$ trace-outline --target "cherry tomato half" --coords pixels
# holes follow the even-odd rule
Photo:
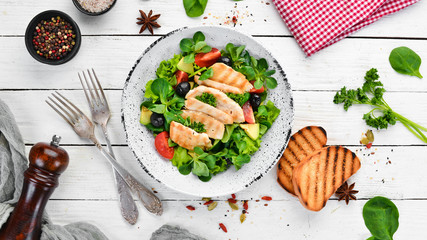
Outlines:
[[[174,155],[174,149],[173,147],[169,147],[168,141],[169,137],[169,133],[166,131],[165,131],[158,134],[155,139],[155,146],[160,155],[168,159],[172,159]]]
[[[252,107],[249,100],[242,106],[245,119],[246,122],[250,124],[254,124],[255,123],[255,119]]]
[[[203,67],[208,67],[212,65],[217,62],[217,61],[221,56],[221,54],[219,50],[215,48],[211,48],[213,49],[209,52],[207,53],[198,53],[195,57],[195,62],[198,66]]]
[[[265,89],[263,85],[260,89],[256,89],[255,87],[249,90],[249,93],[262,93],[266,90]],[[254,85],[254,82],[256,81],[250,81],[251,84]]]
[[[177,81],[177,85],[182,82],[188,81],[188,74],[186,72],[179,70],[178,69],[175,73],[175,74]]]

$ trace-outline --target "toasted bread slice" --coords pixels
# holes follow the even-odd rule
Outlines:
[[[302,204],[308,209],[314,211],[320,211],[326,204],[328,200],[345,181],[359,170],[361,166],[359,158],[352,152],[348,149],[340,146],[331,146],[318,150],[309,156],[294,169],[293,174],[293,183],[295,192]]]
[[[277,174],[278,178],[277,181],[285,190],[294,195],[296,194],[293,187],[292,178],[292,173],[295,167],[296,168],[298,164],[315,151],[323,148],[326,144],[327,140],[327,136],[326,131],[321,127],[313,126],[309,126],[300,130],[291,137],[286,149],[280,160],[279,159]]]

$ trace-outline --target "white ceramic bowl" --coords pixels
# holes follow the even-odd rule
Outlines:
[[[285,149],[290,137],[294,113],[291,87],[282,68],[274,57],[264,47],[249,36],[228,28],[209,26],[178,29],[157,40],[146,49],[139,58],[130,72],[125,84],[122,97],[122,118],[129,146],[143,169],[153,178],[169,187],[178,191],[192,195],[204,197],[218,196],[235,193],[248,187],[266,174],[277,163]],[[224,49],[227,43],[231,42],[237,45],[245,45],[250,54],[257,58],[266,58],[271,68],[276,70],[274,76],[278,82],[277,88],[269,91],[268,99],[274,102],[281,112],[271,128],[263,137],[261,147],[252,157],[250,163],[246,164],[237,172],[232,165],[226,172],[215,175],[209,182],[201,182],[193,173],[186,176],[180,174],[177,169],[170,162],[159,155],[154,146],[154,138],[152,133],[144,126],[139,123],[140,111],[140,105],[144,100],[144,91],[146,82],[156,77],[155,72],[161,60],[172,58],[174,53],[180,53],[179,43],[182,38],[191,38],[196,31],[202,31],[206,37],[206,42],[211,46],[220,49]]]

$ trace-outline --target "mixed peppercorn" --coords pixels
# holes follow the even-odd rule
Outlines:
[[[43,56],[47,59],[58,60],[66,56],[70,52],[71,52],[75,44],[75,40],[76,36],[72,26],[59,16],[55,18],[53,17],[49,20],[44,20],[37,24],[34,32],[33,39],[33,44],[37,54]]]

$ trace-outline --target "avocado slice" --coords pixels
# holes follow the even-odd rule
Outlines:
[[[152,114],[152,111],[151,111],[147,108],[143,106],[141,108],[140,123],[144,125],[148,125],[151,121],[150,118]]]
[[[240,126],[246,133],[251,139],[256,140],[259,136],[259,124],[257,123],[255,124],[240,124]]]
[[[194,70],[193,63],[186,63],[184,62],[184,58],[182,58],[177,65],[177,67],[178,69],[187,73],[192,74],[194,73]]]

